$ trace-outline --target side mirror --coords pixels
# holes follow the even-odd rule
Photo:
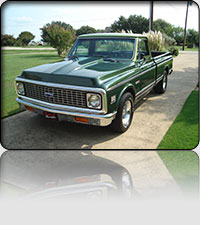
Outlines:
[[[138,61],[139,60],[145,59],[145,54],[141,52],[138,52],[137,57]]]
[[[138,53],[137,60],[137,61],[139,64],[137,65],[141,65],[144,64],[147,59],[146,58],[144,53]]]
[[[140,59],[141,59],[145,60],[146,58],[145,59],[145,54],[144,53],[140,53]]]

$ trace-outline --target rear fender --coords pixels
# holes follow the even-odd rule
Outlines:
[[[169,74],[169,65],[166,65],[164,68],[163,75],[166,70],[167,74]]]

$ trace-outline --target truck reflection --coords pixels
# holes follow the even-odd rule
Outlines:
[[[10,151],[3,154],[1,161],[1,198],[37,199],[83,199],[81,198],[94,199],[125,198],[126,199],[132,198],[134,190],[131,177],[128,171],[120,165],[110,160],[100,157],[92,155],[92,153],[88,151],[17,151]]]

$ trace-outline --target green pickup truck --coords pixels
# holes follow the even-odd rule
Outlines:
[[[15,84],[18,97],[16,99],[20,106],[26,109],[43,115],[44,117],[57,120],[64,120],[92,125],[103,126],[111,125],[115,131],[124,132],[130,127],[134,111],[134,105],[153,89],[157,93],[161,94],[165,92],[167,85],[168,75],[172,74],[172,64],[173,60],[172,55],[168,52],[150,52],[148,44],[148,39],[145,35],[135,34],[111,33],[79,35],[64,61],[50,64],[47,64],[24,70],[21,75],[16,78]]]

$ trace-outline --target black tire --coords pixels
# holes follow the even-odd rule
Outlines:
[[[166,91],[167,87],[168,75],[166,70],[164,73],[163,79],[154,87],[154,89],[155,93],[160,94],[162,94]]]
[[[122,133],[128,130],[132,121],[132,119],[134,111],[134,104],[133,97],[131,93],[127,92],[122,96],[120,100],[118,109],[116,117],[113,121],[111,127],[112,125],[112,129],[117,132]],[[125,110],[128,106],[130,110],[129,111]],[[125,117],[125,115],[126,115],[128,116]],[[123,117],[124,116],[124,119]]]

